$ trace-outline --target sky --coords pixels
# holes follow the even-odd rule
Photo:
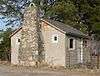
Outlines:
[[[5,22],[9,19],[5,18],[7,19],[3,18],[5,19],[0,19],[0,26],[0,30],[4,29],[5,30],[7,28],[12,26],[13,25],[15,26],[13,27],[14,29],[18,27],[17,25],[20,25],[20,21],[15,22],[10,26],[4,26],[7,24]],[[32,0],[15,0],[17,1],[16,6],[21,9],[22,9],[24,8],[21,8],[25,3],[32,2]],[[47,0],[50,2],[52,0]],[[2,17],[0,14],[0,18]],[[24,10],[20,10],[22,11]],[[55,1],[56,0],[54,0],[54,1]]]
[[[0,21],[0,30],[5,29],[6,29],[5,23],[1,20]]]
[[[17,20],[17,23],[16,21],[10,26],[5,26],[6,24],[6,20],[7,22],[8,18],[4,19],[6,18],[2,19],[1,18],[2,17],[4,16],[0,15],[0,26],[0,30],[4,29],[5,30],[7,28],[12,26],[12,25],[16,26],[11,28],[16,28],[17,26],[15,25],[20,25],[20,21]],[[26,1],[32,1],[30,0],[16,0],[17,3],[16,4],[17,8],[21,9],[21,8],[24,4]],[[3,9],[2,11],[4,11]],[[14,21],[14,18],[13,19]],[[10,20],[10,19],[9,18],[9,20]]]
[[[18,28],[19,24],[20,26],[20,21],[16,21],[11,24],[13,25],[10,25],[6,26],[6,21],[10,19],[4,18],[6,19],[0,19],[0,29],[1,31],[2,29],[5,30],[10,27],[14,29]],[[0,18],[4,16],[2,16],[0,15]],[[13,19],[14,19],[14,18],[13,17]],[[12,27],[13,26],[15,27]]]

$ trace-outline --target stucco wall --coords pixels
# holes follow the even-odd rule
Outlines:
[[[19,44],[18,39],[22,38],[21,37],[21,30],[19,31],[14,35],[11,37],[11,63],[14,64],[18,64],[19,63],[18,58],[18,56],[19,52],[18,54],[19,50],[19,46],[20,42]]]
[[[47,24],[48,23],[42,22],[42,33],[44,42],[45,56],[45,60],[49,65],[60,66],[65,66],[65,34],[64,34],[52,27]],[[56,43],[52,41],[53,34],[54,35],[58,35],[58,42]]]

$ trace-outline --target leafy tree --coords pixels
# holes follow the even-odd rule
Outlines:
[[[9,35],[10,36],[12,32],[12,30],[13,29],[9,28],[7,30],[0,33],[0,41],[1,39],[0,46],[0,52],[2,56],[3,54],[3,58],[7,60],[11,59],[10,58],[10,55],[8,54],[10,54],[11,42]]]
[[[21,22],[20,20],[22,20],[24,12],[23,11],[27,5],[31,2],[33,2],[42,10],[38,13],[42,15],[39,16],[43,15],[41,16],[43,17],[49,18],[63,22],[67,24],[74,25],[72,26],[80,30],[80,28],[83,32],[85,30],[86,33],[86,30],[89,35],[92,33],[99,33],[96,31],[99,31],[99,27],[98,29],[100,22],[99,18],[100,14],[100,1],[98,0],[23,0],[25,1],[21,0],[1,0],[0,3],[0,9],[1,9],[0,13],[4,15],[1,19],[5,19],[6,18],[5,15],[8,17],[13,17],[9,19],[11,20],[6,21],[7,25],[11,24],[15,21],[17,21],[17,20]]]
[[[22,21],[24,10],[27,5],[30,1],[26,0],[0,0],[0,15],[2,15],[0,18],[0,19],[5,21],[3,22],[7,24],[5,25],[15,25],[16,22],[17,24],[18,20],[20,24]]]

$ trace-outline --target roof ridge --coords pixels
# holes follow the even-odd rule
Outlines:
[[[67,24],[65,24],[61,22],[55,20],[47,19],[41,19],[44,20],[52,24],[53,25],[54,25],[58,28],[59,28],[64,31],[68,34],[72,34],[82,36],[86,36],[83,32]]]

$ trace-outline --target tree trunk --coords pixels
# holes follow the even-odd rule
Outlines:
[[[8,51],[6,47],[4,51],[5,60],[8,61],[9,60],[7,52]]]

